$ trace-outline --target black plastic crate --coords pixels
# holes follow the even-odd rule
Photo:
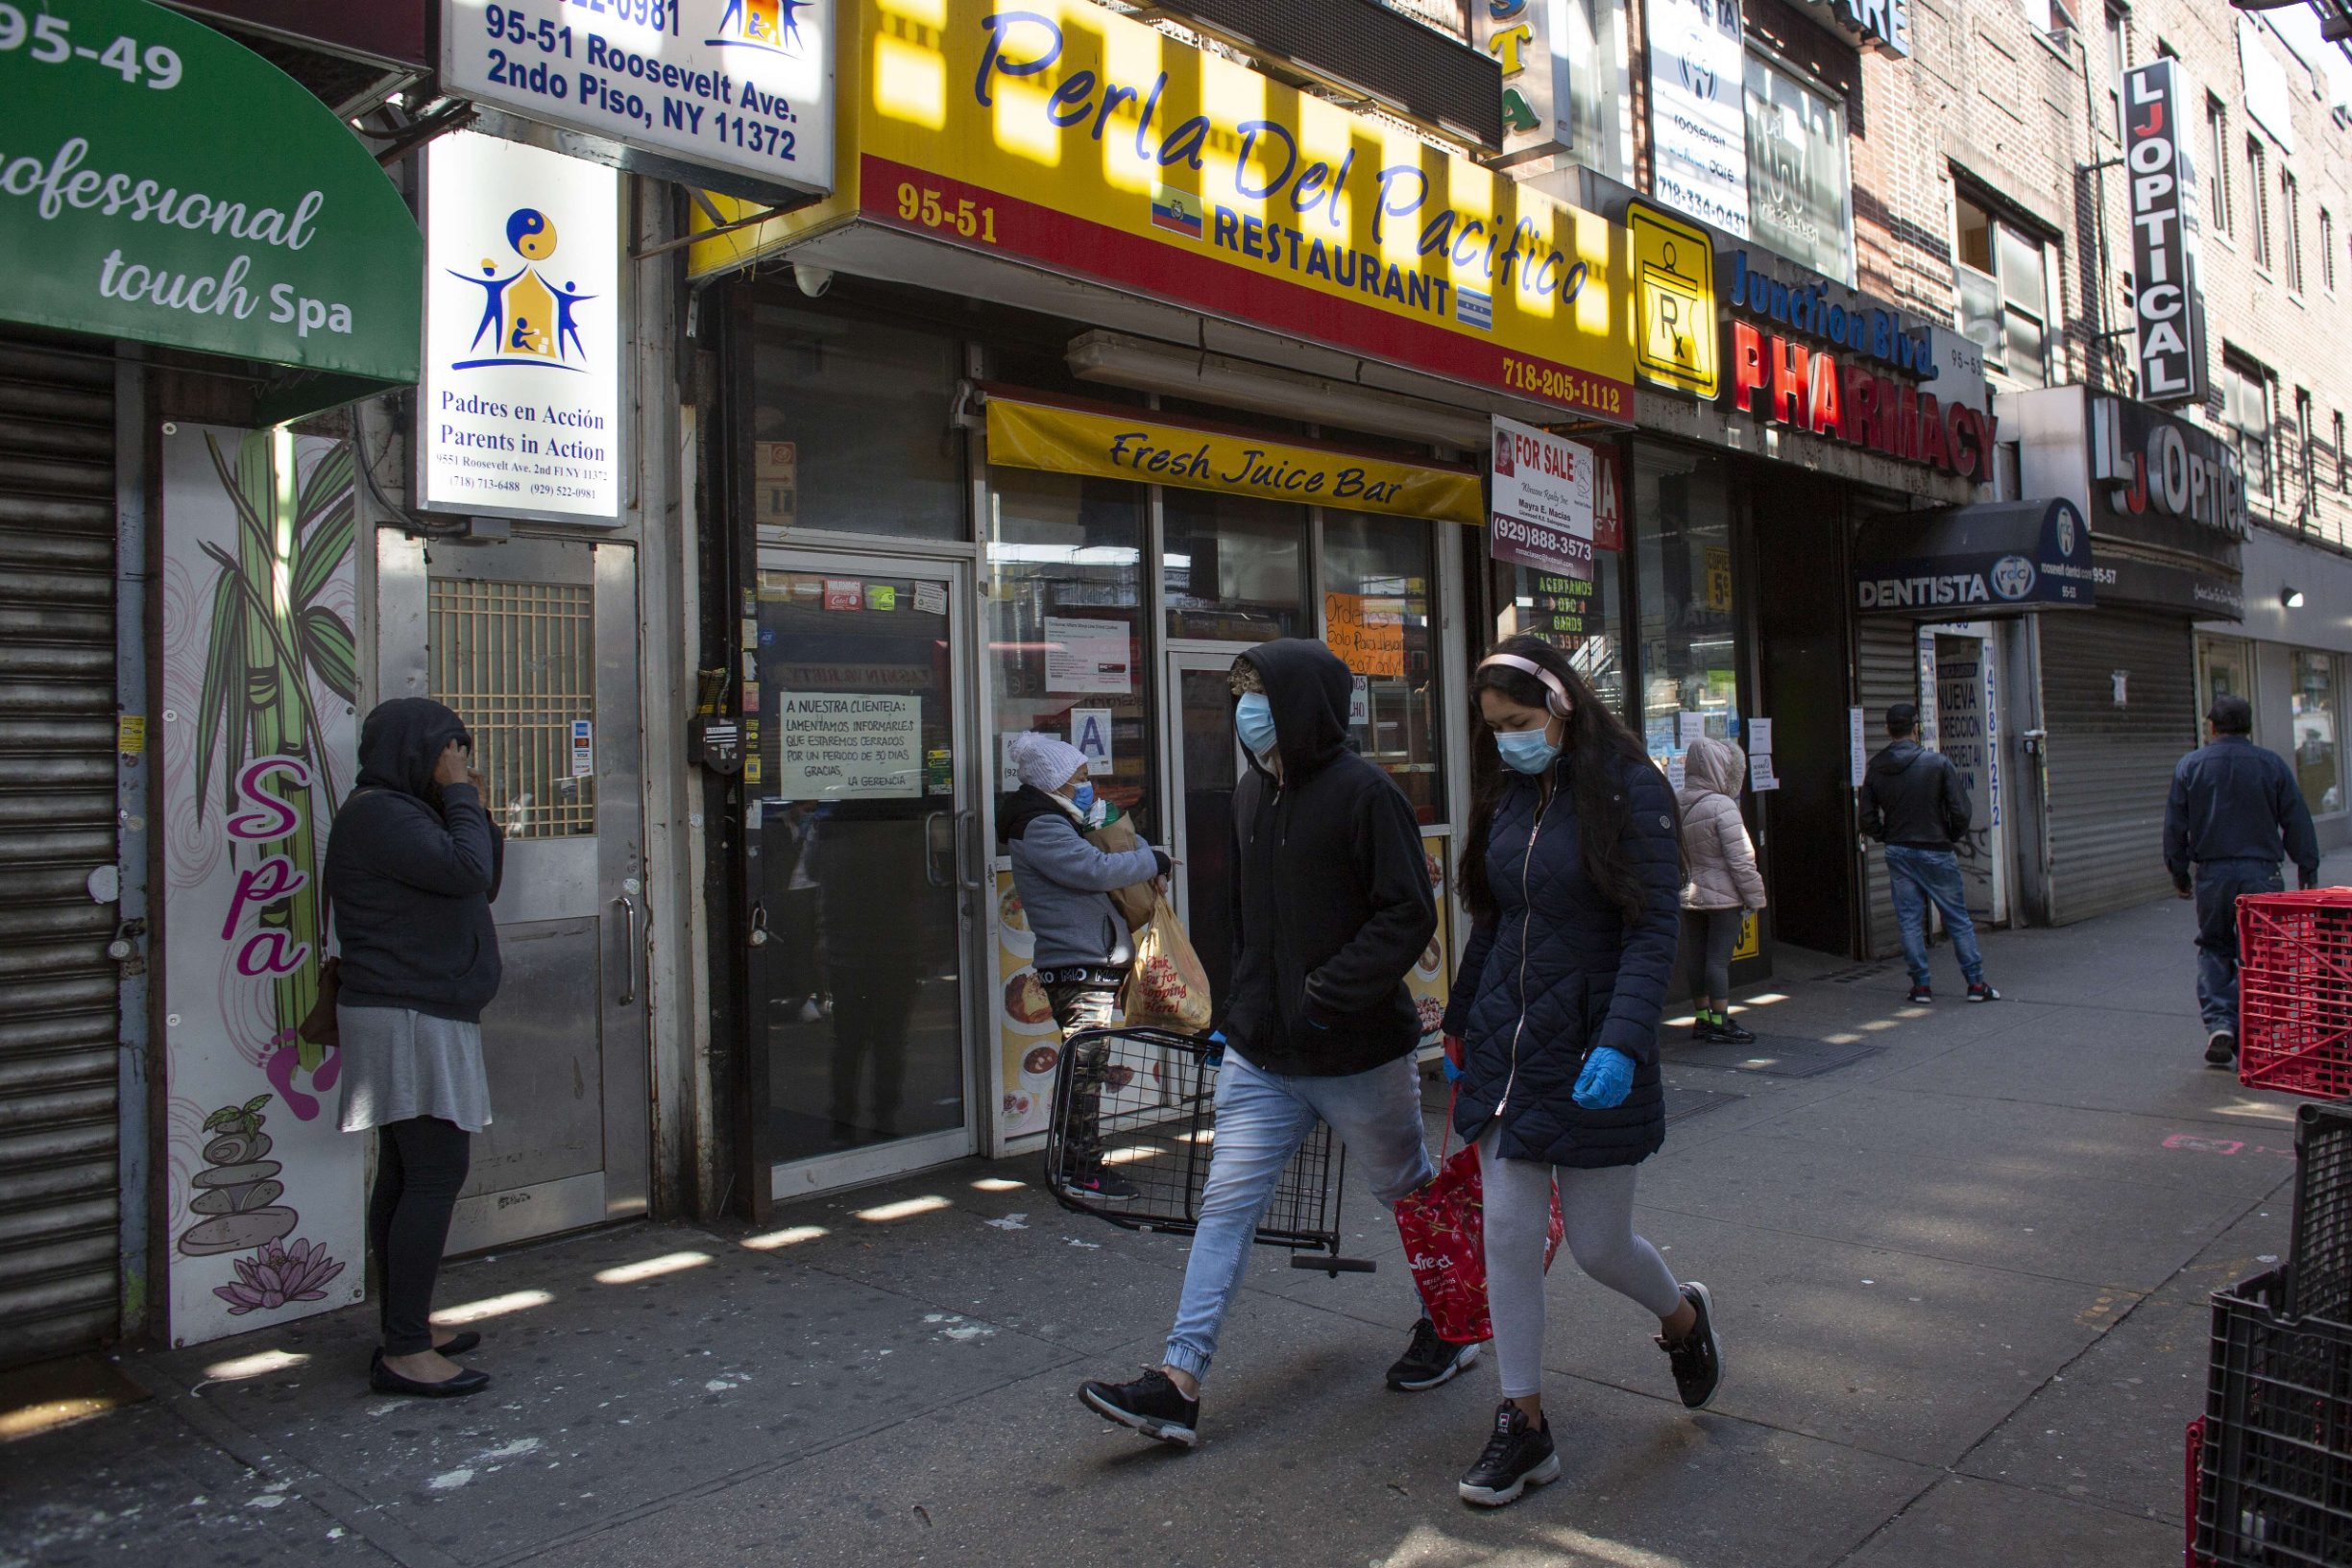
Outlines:
[[[2300,1107],[2296,1136],[2297,1166],[2287,1305],[2291,1316],[2315,1315],[2340,1322],[2352,1322],[2352,1104],[2310,1103]]]
[[[1078,1030],[1059,1047],[1044,1168],[1049,1189],[1064,1207],[1131,1229],[1191,1234],[1198,1225],[1215,1135],[1215,1090],[1223,1047],[1204,1038],[1146,1026]],[[1253,1238],[1262,1244],[1322,1252],[1321,1257],[1294,1257],[1295,1266],[1370,1273],[1374,1265],[1337,1257],[1345,1154],[1327,1124],[1318,1122],[1284,1170]],[[1099,1171],[1128,1191],[1110,1194],[1078,1185],[1076,1179]]]
[[[2291,1319],[2282,1315],[2287,1269],[2256,1276],[2234,1290],[2215,1292],[2206,1423],[2195,1529],[2195,1550],[2219,1568],[2340,1568],[2352,1562],[2352,1328],[2318,1318]]]

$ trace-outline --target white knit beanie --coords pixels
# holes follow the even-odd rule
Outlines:
[[[1010,743],[1010,754],[1019,780],[1048,793],[1055,793],[1090,759],[1079,749],[1048,734],[1031,732],[1017,735]]]

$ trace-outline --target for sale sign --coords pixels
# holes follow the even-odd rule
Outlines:
[[[1593,573],[1595,466],[1593,448],[1537,428],[1499,417],[1493,421],[1491,551],[1494,559],[1577,579],[1590,579]]]

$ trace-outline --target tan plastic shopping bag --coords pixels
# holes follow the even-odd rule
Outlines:
[[[1136,953],[1123,995],[1123,1008],[1128,1026],[1156,1026],[1193,1035],[1209,1030],[1213,1011],[1206,973],[1166,896],[1154,894],[1152,916],[1136,939]]]

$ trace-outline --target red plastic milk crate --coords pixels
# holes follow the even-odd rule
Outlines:
[[[2301,892],[2249,895],[2239,900],[2238,916],[2241,959],[2240,1075],[2243,1085],[2330,1099],[2352,1098],[2352,889],[2335,888]]]

